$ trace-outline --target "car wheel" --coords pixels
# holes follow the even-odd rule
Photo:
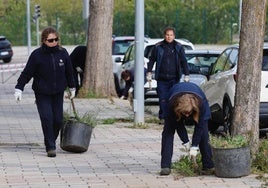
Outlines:
[[[11,60],[11,58],[5,58],[7,59],[3,59],[4,63],[9,63]]]
[[[230,102],[229,101],[225,101],[223,107],[223,121],[224,119],[223,126],[224,131],[223,129],[223,131],[227,134],[229,133],[231,136],[231,130],[232,116],[232,112],[233,110]]]

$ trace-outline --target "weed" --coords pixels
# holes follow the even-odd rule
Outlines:
[[[91,126],[94,127],[98,124],[98,121],[96,117],[98,117],[94,114],[90,114],[89,112],[85,113],[82,115],[78,115],[77,111],[76,113],[75,111],[74,116],[71,116],[68,112],[64,111],[66,112],[63,112],[63,122],[64,124],[70,121],[75,122],[80,122]]]
[[[116,119],[112,118],[109,118],[102,120],[102,123],[105,124],[114,124],[116,121]]]
[[[255,155],[256,158],[252,162],[252,166],[253,170],[257,173],[268,173],[268,140],[264,139],[265,140],[260,140],[259,150]]]
[[[248,145],[248,141],[245,136],[241,135],[229,136],[230,135],[224,136],[222,136],[210,135],[210,143],[212,147],[219,148],[234,148],[243,147]]]
[[[127,127],[132,128],[145,129],[147,129],[149,126],[147,124],[141,123],[135,123],[132,125]]]
[[[101,123],[106,124],[113,124],[117,122],[120,123],[125,123],[123,122],[129,123],[134,121],[130,118],[108,118],[101,121],[103,122]]]
[[[77,97],[80,98],[102,98],[105,96],[101,96],[100,94],[95,93],[92,91],[88,90],[83,87],[79,89],[79,92]]]
[[[153,118],[149,118],[144,121],[147,123],[152,123],[159,124],[160,122],[159,118],[151,117]]]
[[[179,175],[186,176],[196,176],[200,175],[201,169],[202,171],[201,155],[199,153],[196,157],[196,162],[198,166],[196,168],[196,166],[193,160],[187,155],[182,155],[177,161],[173,163],[171,168],[173,169],[174,173]]]

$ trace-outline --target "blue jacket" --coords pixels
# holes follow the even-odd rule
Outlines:
[[[155,62],[156,62],[155,77],[156,80],[158,80],[160,71],[159,69],[161,66],[162,61],[164,53],[164,48],[163,48],[165,41],[163,40],[155,45],[155,46],[150,57],[149,56],[149,61],[147,65],[147,72],[151,72]],[[182,74],[182,70],[185,75],[189,75],[189,73],[187,61],[185,57],[185,53],[183,48],[181,44],[175,41],[174,40],[175,45],[176,57],[176,69],[177,75],[176,79],[179,80],[180,80]]]
[[[51,95],[61,92],[65,92],[64,91],[68,85],[69,88],[75,88],[75,84],[73,76],[73,70],[70,58],[68,53],[65,49],[58,46],[54,47],[48,47],[43,44],[42,46],[36,49],[32,52],[24,69],[18,79],[17,84],[15,88],[23,91],[26,84],[33,78],[32,88],[35,93]]]
[[[178,126],[175,115],[173,111],[172,104],[172,102],[175,96],[181,95],[187,93],[194,94],[201,102],[200,109],[199,122],[195,123],[194,134],[193,132],[192,142],[192,146],[198,146],[200,142],[201,138],[204,133],[204,131],[207,131],[207,127],[205,129],[204,126],[207,126],[207,122],[211,118],[211,114],[209,106],[209,104],[205,95],[201,89],[200,88],[200,87],[193,83],[189,82],[182,82],[175,84],[171,89],[169,95],[169,115],[168,117],[172,119],[171,123],[174,127]],[[183,133],[179,136],[183,142],[188,142],[188,138],[187,133]],[[181,125],[179,125],[179,126],[183,126]]]

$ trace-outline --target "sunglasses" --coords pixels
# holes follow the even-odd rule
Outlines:
[[[53,43],[55,41],[56,42],[60,39],[56,38],[51,38],[53,39],[48,39],[46,40],[50,43]]]

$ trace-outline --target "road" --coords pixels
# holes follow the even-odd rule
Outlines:
[[[11,62],[10,63],[6,63],[0,62],[0,69],[1,83],[15,83],[19,74],[25,65],[26,63],[30,52],[36,48],[36,46],[31,47],[30,51],[27,46],[14,46],[13,48],[14,54]],[[222,50],[229,45],[205,45],[199,44],[201,45],[195,45],[195,48],[198,49],[207,49]],[[71,53],[75,47],[76,46],[73,45],[69,46],[62,46],[66,48],[69,53]]]

